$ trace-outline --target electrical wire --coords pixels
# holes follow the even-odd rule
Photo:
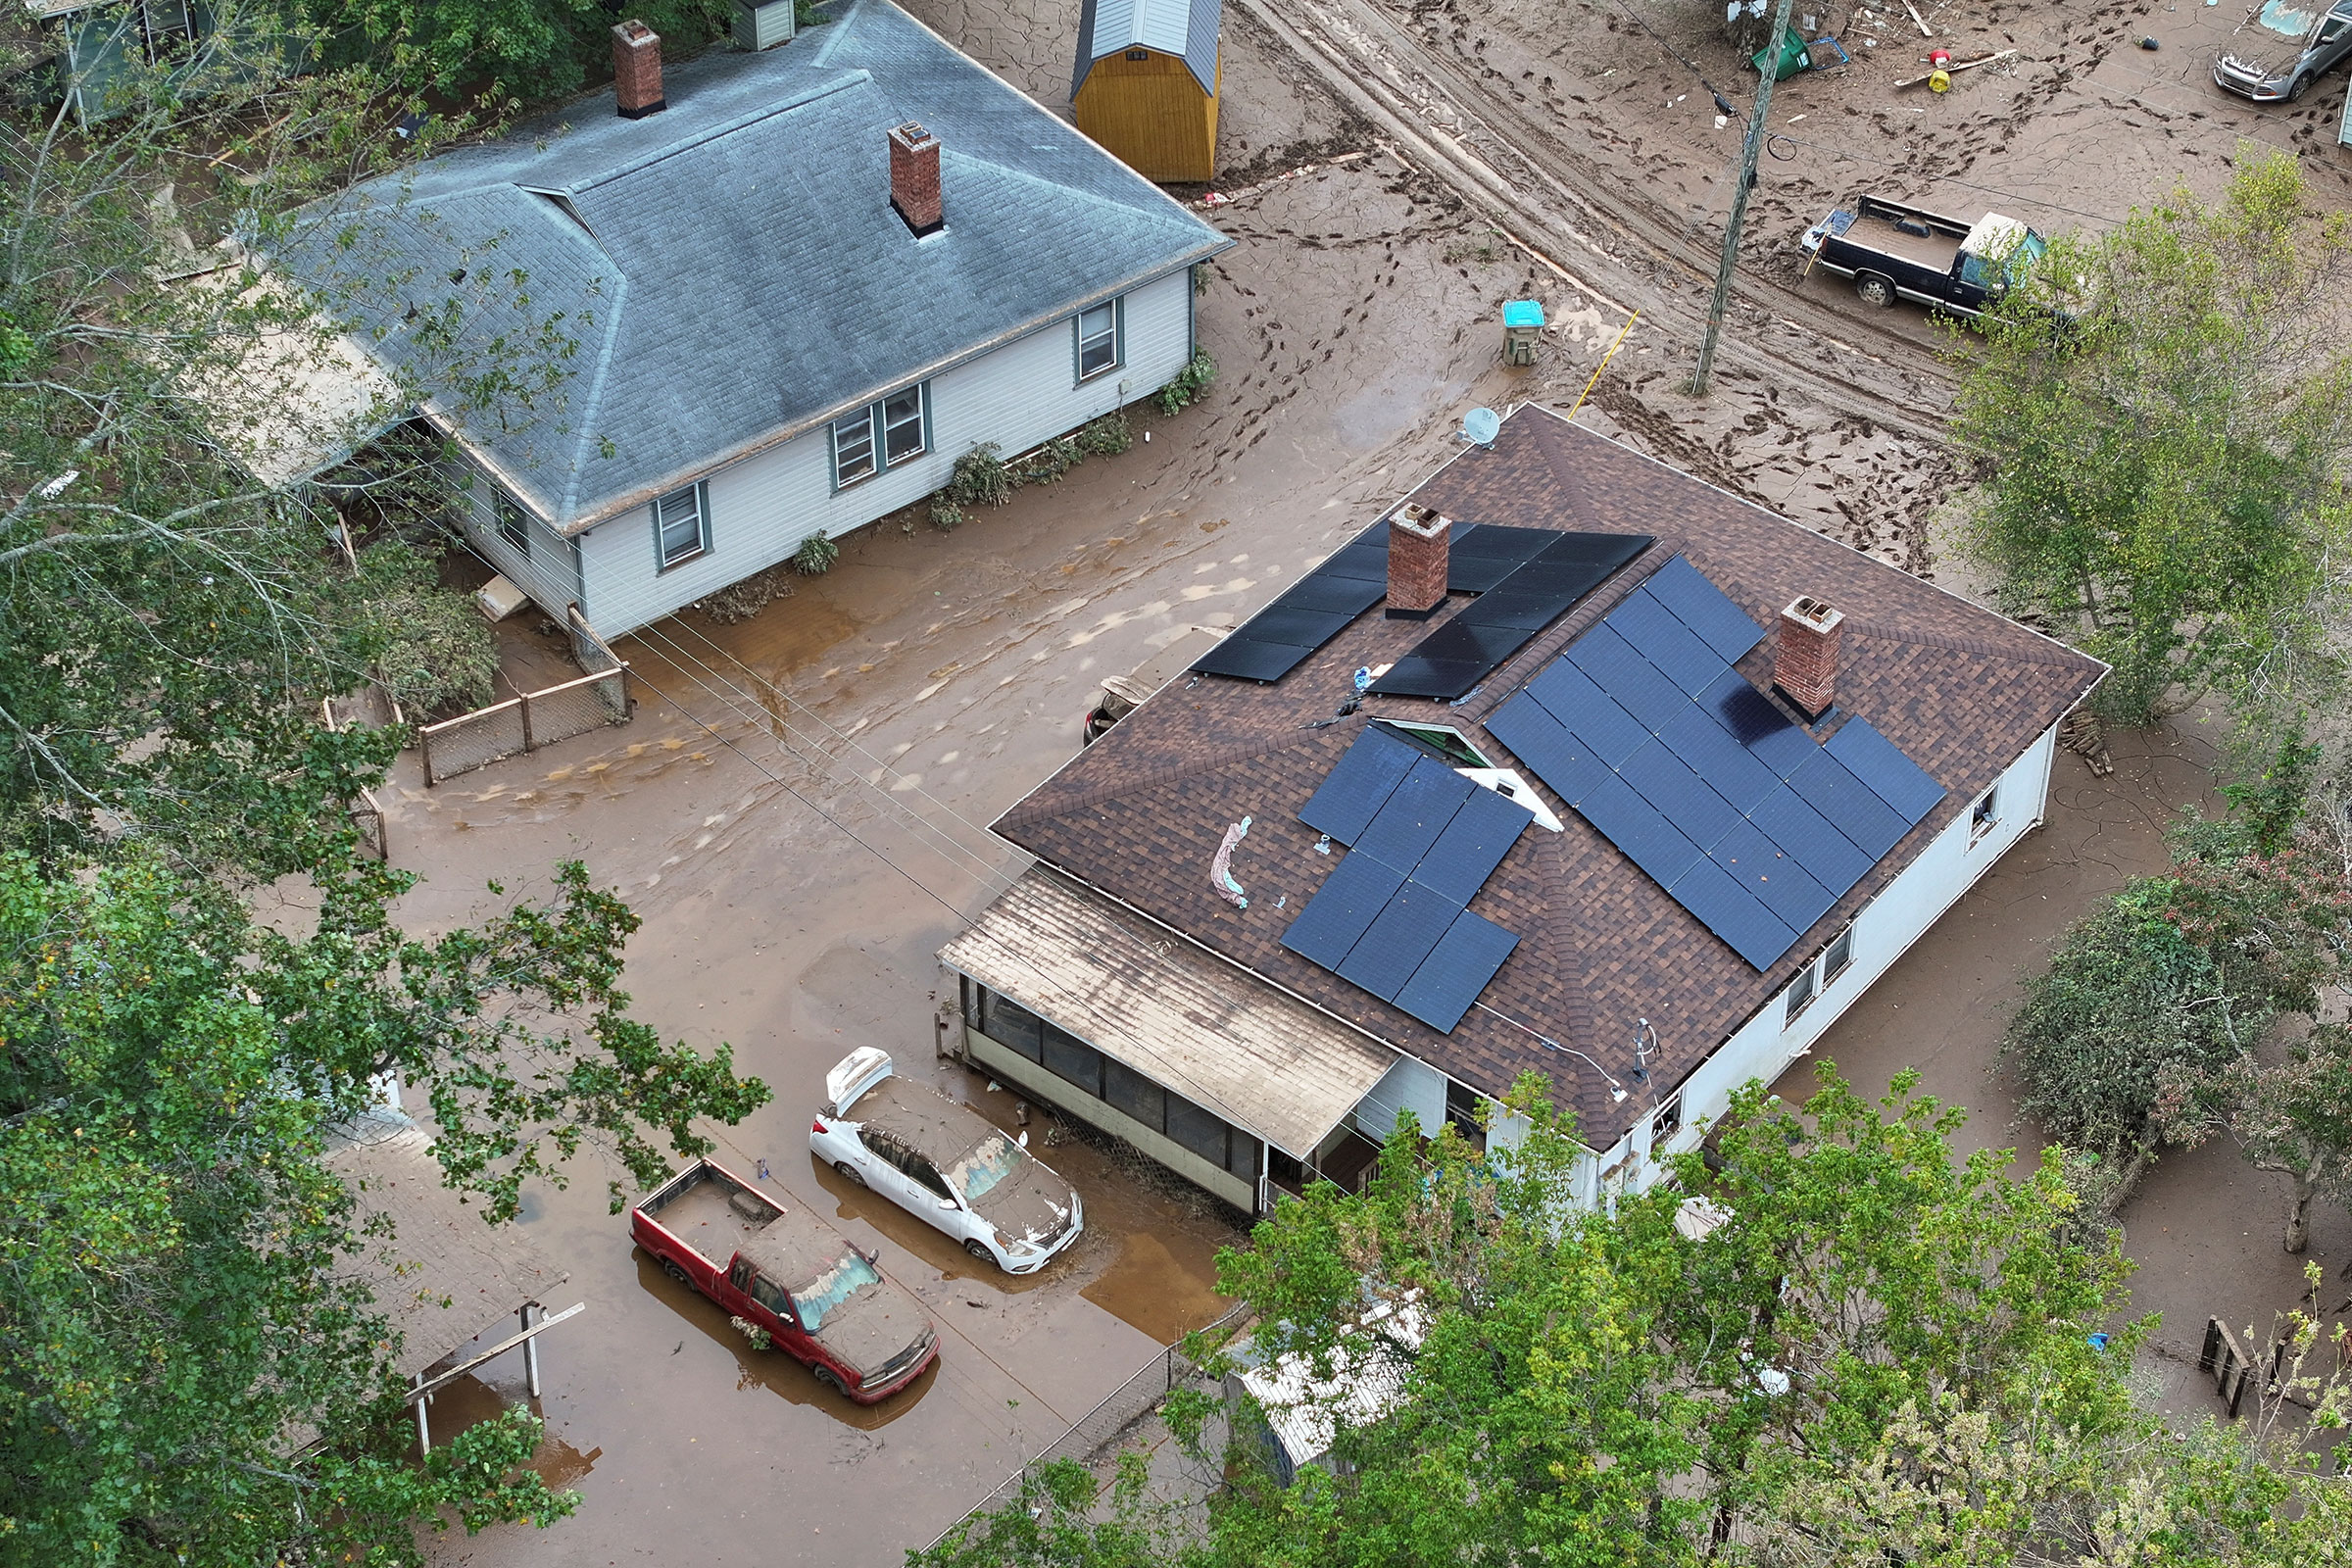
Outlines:
[[[1628,6],[1625,0],[1613,0],[1619,10],[1655,42],[1666,53],[1685,67],[1710,94],[1718,111],[1728,117],[1735,118],[1740,113],[1720,89],[1716,88],[1696,64],[1678,50]]]
[[[2044,209],[2110,223],[2119,223],[2125,220],[2113,215],[2074,208],[2029,193],[1982,184],[1953,176],[1930,174],[1925,176],[1937,185],[1952,185],[2038,206]],[[1826,153],[1837,158],[1916,174],[1920,172],[1890,161],[1878,159],[1780,132],[1772,132],[1767,137],[1767,149],[1778,162],[1790,162],[1793,155],[1785,156],[1772,150],[1772,143],[1786,143]]]

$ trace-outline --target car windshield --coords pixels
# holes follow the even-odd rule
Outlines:
[[[2299,42],[2311,32],[2316,19],[2316,12],[2296,9],[2288,0],[2267,0],[2259,12],[2258,21],[2263,27],[2285,39]]]
[[[949,1180],[969,1202],[975,1202],[1015,1174],[1030,1159],[1025,1151],[1001,1132],[993,1132],[973,1149],[954,1162],[946,1173]]]
[[[805,1332],[815,1333],[827,1317],[863,1288],[881,1283],[880,1277],[867,1260],[853,1250],[845,1248],[844,1251],[809,1283],[793,1293],[798,1314]]]

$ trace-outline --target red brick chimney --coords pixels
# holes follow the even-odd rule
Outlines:
[[[892,204],[911,231],[919,237],[938,231],[944,223],[941,178],[941,142],[923,126],[911,121],[894,127],[888,132]]]
[[[1801,595],[1781,612],[1773,672],[1774,686],[1810,720],[1819,719],[1834,704],[1843,615],[1822,601]]]
[[[1449,568],[1450,519],[1431,509],[1407,503],[1391,515],[1389,528],[1387,616],[1393,618],[1426,619],[1435,613],[1446,597]]]
[[[662,91],[660,38],[643,21],[630,20],[612,27],[613,63],[617,109],[620,117],[635,120],[662,111],[666,106]]]

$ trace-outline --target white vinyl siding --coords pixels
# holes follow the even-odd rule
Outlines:
[[[499,572],[519,587],[552,617],[562,623],[565,607],[579,600],[572,543],[505,498],[491,479],[455,462],[442,467],[452,502],[451,513],[470,547]],[[509,535],[519,524],[524,543],[518,549]]]
[[[1073,318],[1065,316],[978,359],[938,374],[929,381],[924,451],[845,489],[834,484],[832,427],[825,423],[752,459],[712,471],[705,480],[707,514],[717,520],[724,536],[710,554],[658,574],[646,541],[648,508],[601,523],[581,538],[587,612],[607,637],[616,637],[791,556],[803,540],[821,529],[836,540],[943,487],[956,459],[981,441],[992,441],[1009,458],[1120,406],[1139,402],[1176,374],[1191,356],[1191,274],[1182,270],[1125,295],[1123,365],[1081,385],[1072,386]]]

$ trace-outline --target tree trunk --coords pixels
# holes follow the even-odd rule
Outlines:
[[[2296,1171],[2292,1176],[2293,1190],[2282,1248],[2287,1253],[2299,1255],[2306,1250],[2309,1241],[2308,1212],[2319,1185],[2316,1175]]]

